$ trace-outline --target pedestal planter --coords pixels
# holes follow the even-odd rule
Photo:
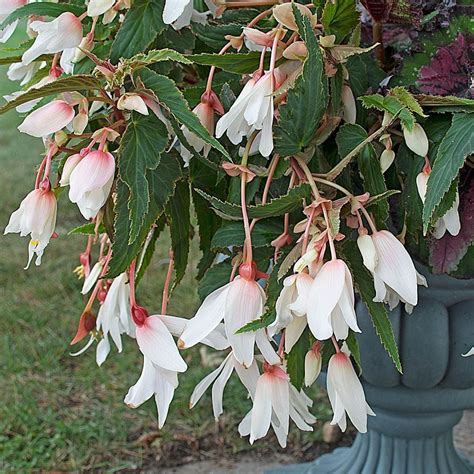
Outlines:
[[[277,472],[362,474],[423,474],[466,474],[474,472],[474,468],[459,456],[453,445],[452,430],[461,418],[463,409],[474,408],[474,357],[460,357],[474,345],[474,280],[458,280],[445,276],[428,275],[425,268],[420,271],[427,277],[429,288],[420,287],[419,302],[411,315],[406,314],[403,307],[397,307],[390,315],[400,352],[404,373],[400,375],[380,344],[364,305],[359,303],[357,309],[359,324],[362,331],[359,340],[363,369],[363,384],[368,402],[376,413],[377,417],[369,417],[368,434],[358,434],[353,446],[347,448],[340,448],[310,463],[285,467]]]

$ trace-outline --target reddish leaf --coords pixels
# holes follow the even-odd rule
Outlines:
[[[465,38],[463,34],[459,34],[453,43],[439,48],[429,64],[420,69],[418,80],[418,86],[423,93],[437,95],[464,95],[465,91],[469,88],[469,49],[474,50],[474,44],[466,44]]]
[[[373,20],[379,23],[395,23],[402,24],[419,25],[422,14],[421,8],[411,4],[410,0],[362,0],[363,5],[369,13]]]
[[[461,225],[460,233],[454,237],[447,233],[440,239],[433,242],[431,248],[430,262],[432,266],[433,273],[448,273],[456,270],[460,262],[465,255],[469,246],[474,242],[474,179],[470,178],[468,185],[460,192],[460,203],[459,210]]]

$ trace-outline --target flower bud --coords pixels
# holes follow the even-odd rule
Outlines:
[[[343,85],[342,92],[343,114],[343,118],[345,122],[352,124],[356,124],[356,114],[357,112],[355,99],[351,89],[348,85]]]
[[[403,127],[403,131],[405,142],[409,149],[418,155],[423,157],[427,156],[429,148],[429,144],[428,139],[424,130],[420,124],[416,123],[415,124],[412,131],[409,131],[407,128]]]
[[[135,304],[131,308],[131,310],[132,318],[134,322],[138,327],[142,327],[149,315],[146,309],[145,308]]]
[[[117,109],[122,110],[135,111],[143,115],[148,115],[148,109],[142,97],[137,94],[133,93],[126,93],[120,97],[117,103]]]
[[[382,173],[386,172],[393,162],[395,158],[395,154],[393,150],[389,149],[385,149],[382,153],[380,157],[380,164]]]
[[[308,7],[301,4],[295,3],[284,3],[273,8],[273,16],[280,24],[293,31],[298,31],[298,27],[295,20],[292,8],[295,7],[299,10],[302,16],[307,16],[310,20],[313,27],[316,23],[316,18],[311,12]]]
[[[103,268],[102,264],[99,260],[93,267],[91,271],[84,281],[83,287],[81,291],[82,294],[87,294],[92,288],[96,283],[101,273]]]
[[[329,36],[320,37],[320,44],[322,47],[329,48],[333,47],[335,43],[336,36],[334,35],[327,35]]]
[[[59,131],[54,134],[54,140],[56,144],[58,147],[62,146],[68,141],[68,137],[66,133],[62,130]]]
[[[72,124],[73,130],[75,135],[81,135],[84,131],[88,124],[88,114],[86,113],[80,113],[76,115],[76,116],[73,120]]]
[[[305,357],[305,372],[304,381],[306,387],[310,387],[315,381],[319,375],[321,371],[322,361],[322,357],[320,351],[320,344],[318,340],[313,346],[307,353]]]

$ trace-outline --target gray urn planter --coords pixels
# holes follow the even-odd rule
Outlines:
[[[400,351],[404,374],[399,374],[381,345],[363,303],[357,305],[358,320],[362,333],[359,337],[360,350],[364,372],[362,378],[367,400],[376,413],[376,417],[369,417],[368,434],[358,434],[352,446],[348,448],[340,448],[309,463],[284,467],[274,472],[364,474],[466,474],[474,472],[474,468],[459,456],[453,445],[452,429],[460,420],[463,410],[474,408],[474,357],[460,357],[474,345],[474,280],[458,280],[445,276],[429,275],[424,267],[420,271],[427,277],[429,288],[419,287],[419,303],[414,309],[412,314],[406,314],[401,305],[389,314]],[[324,373],[321,380],[325,387]]]

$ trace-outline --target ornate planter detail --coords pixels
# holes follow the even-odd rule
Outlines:
[[[359,324],[362,331],[359,340],[363,369],[363,383],[368,403],[376,413],[376,417],[369,417],[368,434],[358,434],[353,445],[348,448],[339,448],[311,463],[289,466],[278,472],[365,474],[416,474],[420,473],[441,474],[451,473],[462,474],[472,473],[473,469],[456,451],[453,444],[452,429],[460,420],[464,409],[474,408],[474,357],[461,357],[474,345],[474,280],[458,280],[445,276],[430,275],[424,267],[420,271],[427,276],[429,288],[420,287],[418,304],[411,314],[406,314],[402,306],[398,306],[390,315],[400,352],[404,373],[399,374],[381,345],[363,303],[359,303],[357,309]]]

